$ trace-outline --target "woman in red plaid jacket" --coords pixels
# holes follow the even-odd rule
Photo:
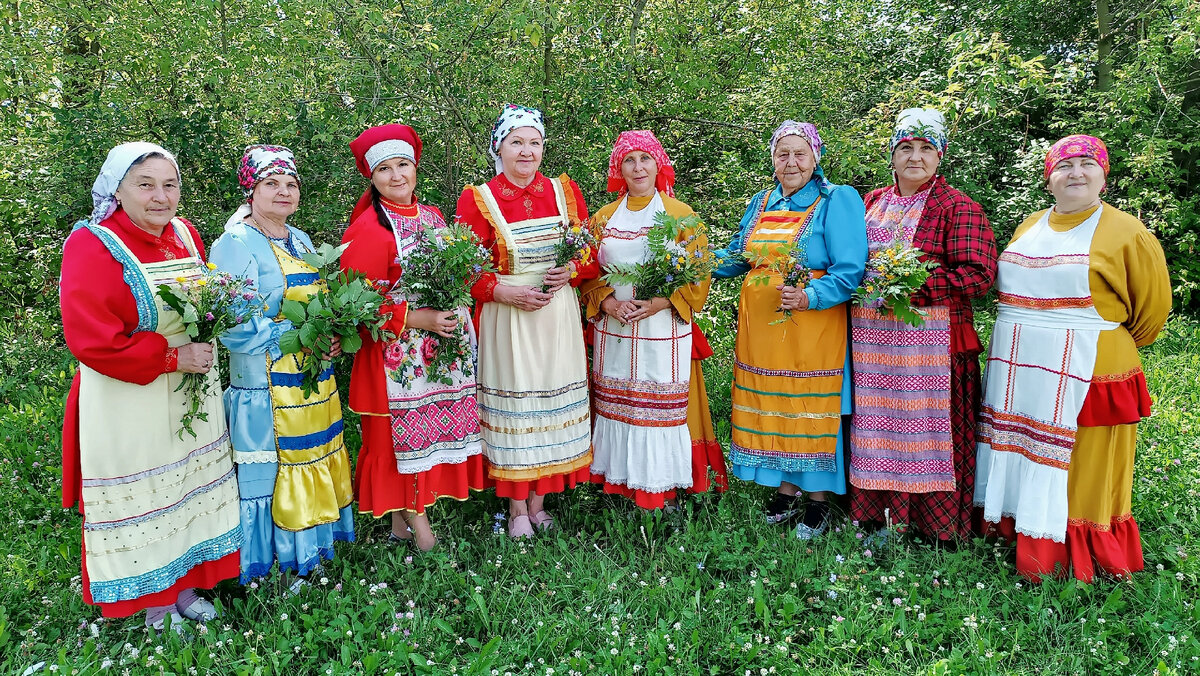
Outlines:
[[[850,434],[849,493],[853,519],[914,528],[932,540],[947,541],[969,538],[972,532],[972,504],[975,469],[975,421],[980,396],[979,339],[974,328],[971,301],[986,294],[996,280],[997,248],[990,224],[979,204],[949,185],[937,170],[948,144],[942,113],[929,109],[908,109],[900,113],[890,145],[894,184],[871,192],[865,197],[868,241],[872,257],[899,244],[922,250],[924,260],[936,263],[925,283],[912,296],[912,304],[921,308],[926,320],[919,326],[910,326],[876,307],[854,307],[851,320],[853,360],[854,410]]]

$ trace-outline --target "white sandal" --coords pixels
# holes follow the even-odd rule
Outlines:
[[[215,607],[209,600],[199,596],[190,604],[185,608],[180,608],[180,613],[187,618],[202,623],[215,619],[219,616]]]
[[[184,632],[186,623],[184,618],[179,612],[171,611],[155,622],[148,625],[157,631],[162,632],[166,627],[166,621],[169,617],[171,621],[171,630],[180,635]]]

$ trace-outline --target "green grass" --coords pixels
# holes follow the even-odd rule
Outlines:
[[[1198,593],[1200,506],[1200,322],[1176,318],[1144,357],[1157,413],[1142,424],[1133,507],[1142,531],[1148,569],[1127,581],[1101,580],[1089,586],[1070,580],[1030,585],[1015,573],[1011,548],[980,540],[951,552],[910,539],[869,555],[856,527],[844,520],[823,539],[805,544],[762,522],[760,508],[767,491],[737,481],[729,495],[689,499],[678,516],[648,516],[589,487],[549,500],[562,528],[525,544],[494,533],[500,502],[487,493],[466,503],[440,503],[431,513],[444,544],[437,553],[419,556],[383,543],[384,524],[360,518],[357,543],[340,547],[324,581],[294,598],[282,593],[289,580],[274,576],[253,590],[225,583],[216,594],[225,616],[189,640],[147,633],[139,620],[106,622],[80,599],[78,515],[59,506],[59,426],[71,361],[59,349],[37,342],[0,357],[7,379],[0,382],[0,515],[8,530],[0,566],[0,673],[20,673],[33,663],[46,662],[45,673],[113,673],[546,674],[561,674],[962,673],[1200,673]],[[727,436],[728,366],[716,358],[708,365],[714,414]],[[727,327],[718,325],[717,354],[727,354]]]

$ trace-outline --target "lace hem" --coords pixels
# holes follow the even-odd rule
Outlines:
[[[1049,540],[1058,543],[1065,543],[1066,539],[1066,532],[1064,527],[1063,532],[1056,534],[1032,530],[1018,525],[1015,513],[1004,510],[997,513],[989,513],[985,511],[983,517],[984,521],[991,523],[999,523],[1002,518],[1007,518],[1012,519],[1014,526],[1014,531],[1019,534],[1036,539]],[[976,506],[982,506],[977,501]]]
[[[686,481],[682,480],[676,482],[659,485],[644,484],[639,482],[633,481],[633,482],[610,478],[602,471],[592,470],[593,475],[603,478],[604,482],[614,485],[623,486],[632,490],[650,493],[662,493],[677,489],[684,489],[691,488],[695,482],[689,477]]]
[[[441,453],[423,459],[418,463],[396,461],[397,473],[404,475],[418,474],[429,471],[435,466],[444,464],[453,465],[462,463],[477,455],[482,455],[482,444],[476,443],[463,454],[448,455]]]
[[[278,456],[276,451],[234,451],[234,462],[238,464],[269,463],[278,463]]]

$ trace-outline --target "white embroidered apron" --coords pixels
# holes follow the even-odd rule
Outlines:
[[[204,405],[209,420],[192,422],[196,436],[179,434],[181,418],[187,408],[186,393],[177,390],[184,373],[165,373],[146,386],[110,378],[80,363],[79,424],[86,563],[92,597],[98,604],[125,601],[165,590],[195,566],[236,552],[241,543],[237,486],[216,368],[209,371],[207,381],[211,392]],[[190,343],[180,316],[157,297],[158,284],[176,284],[178,276],[194,280],[202,274],[202,263],[186,226],[173,219],[174,232],[192,254],[189,258],[142,264],[113,232],[100,225],[87,225],[122,265],[139,310],[139,331],[155,331],[165,336],[171,348]]]
[[[592,474],[604,475],[607,482],[653,493],[692,486],[691,443],[687,420],[692,344],[691,324],[680,320],[670,307],[648,318],[627,325],[603,313],[595,326],[595,342],[592,366],[592,384],[596,417],[593,438]],[[606,225],[600,245],[599,261],[602,268],[612,263],[641,264],[649,259],[647,235],[656,214],[665,210],[658,193],[646,208],[636,212],[628,210],[625,197]],[[613,285],[615,299],[625,301],[635,297],[632,285]]]
[[[1049,210],[1029,231],[1010,245],[1000,256],[997,286],[1001,302],[989,349],[977,435],[977,476],[974,503],[983,506],[985,519],[994,523],[1006,516],[1014,518],[1016,531],[1030,537],[1064,542],[1068,518],[1067,474],[1077,429],[1077,420],[1093,376],[1099,332],[1116,328],[1119,324],[1102,319],[1092,303],[1089,279],[1090,246],[1104,206],[1081,224],[1067,231],[1058,233],[1048,226]]]
[[[426,379],[425,353],[438,349],[439,336],[421,329],[405,329],[396,340],[384,347],[384,373],[389,403],[393,443],[398,473],[410,475],[430,470],[438,464],[458,464],[482,452],[474,359],[451,371],[449,385]],[[389,211],[397,250],[397,261],[403,269],[405,256],[422,239],[425,226],[436,230],[446,227],[444,222],[434,211],[421,207],[419,218],[411,218]],[[476,334],[468,309],[462,307],[454,310],[474,353],[477,348]],[[408,300],[395,286],[390,293],[393,303]]]
[[[557,291],[548,305],[530,313],[499,302],[485,303],[480,311],[479,364],[479,407],[485,454],[491,466],[488,472],[492,478],[511,481],[527,481],[570,472],[591,463],[591,434],[587,369],[578,299],[575,289],[567,285]],[[487,184],[477,188],[510,255],[511,273],[497,275],[499,284],[509,286],[532,286],[540,288],[545,272],[554,265],[554,248],[569,220],[562,181],[551,179],[560,215],[507,223]]]

